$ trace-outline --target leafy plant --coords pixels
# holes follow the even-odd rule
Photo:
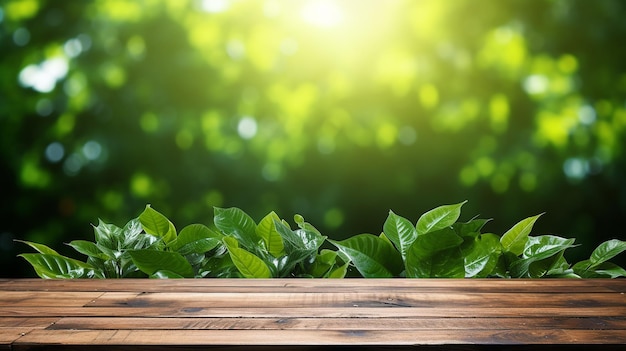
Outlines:
[[[225,234],[223,241],[234,265],[243,277],[252,278],[291,277],[331,277],[340,278],[345,276],[349,261],[332,250],[319,250],[327,238],[299,215],[295,215],[294,220],[299,228],[292,230],[286,221],[280,219],[275,212],[271,212],[267,215],[257,224],[244,212],[237,208],[224,209],[215,207],[214,225]]]
[[[69,243],[76,251],[88,257],[86,262],[63,256],[51,248],[37,243],[21,241],[39,252],[19,255],[30,263],[41,278],[121,278],[140,277],[163,278],[208,277],[236,277],[259,278],[299,276],[340,278],[345,276],[348,265],[348,259],[331,250],[318,250],[326,238],[300,216],[294,217],[299,229],[293,230],[272,211],[258,225],[242,210],[235,208],[226,209],[216,208],[214,222],[219,232],[201,224],[189,225],[177,233],[175,226],[163,215],[148,205],[138,218],[131,220],[122,228],[100,221],[98,226],[94,226],[95,242],[76,240]]]
[[[173,223],[148,205],[140,215],[121,228],[101,221],[94,227],[95,241],[75,240],[67,244],[88,258],[85,262],[61,255],[53,249],[38,243],[22,241],[38,252],[19,255],[30,263],[41,278],[118,278],[141,277],[164,278],[217,277],[235,277],[256,278],[291,277],[344,278],[352,265],[365,278],[401,277],[416,278],[434,277],[457,278],[483,277],[524,278],[559,277],[604,278],[626,277],[626,269],[607,261],[626,250],[626,241],[610,240],[599,245],[588,258],[571,266],[564,257],[565,250],[574,246],[574,240],[552,235],[531,236],[532,228],[542,214],[523,219],[502,235],[480,232],[490,220],[474,218],[466,222],[458,222],[464,202],[440,206],[421,215],[415,224],[390,210],[380,235],[359,234],[340,241],[330,240],[299,215],[294,215],[295,229],[272,211],[257,223],[239,208],[215,208],[214,229],[201,224],[190,224],[178,233]],[[322,248],[326,241],[335,246],[338,251]]]
[[[87,261],[83,262],[63,256],[47,246],[26,241],[22,241],[39,252],[20,255],[32,265],[39,276],[43,278],[119,278],[142,277],[192,277],[197,276],[204,264],[204,253],[216,247],[220,243],[221,235],[202,225],[192,225],[184,228],[178,236],[174,226],[167,218],[148,205],[138,218],[132,219],[122,228],[100,221],[98,225],[94,226],[95,242],[76,240],[67,244],[78,252],[87,256]]]
[[[541,215],[530,217],[519,222],[501,236],[491,233],[480,233],[488,220],[475,218],[467,222],[457,222],[464,202],[441,206],[422,214],[414,225],[409,220],[390,211],[380,235],[362,234],[340,241],[328,240],[348,257],[363,277],[404,277],[419,278],[434,277],[457,278],[482,277],[534,278],[545,277],[615,277],[626,276],[626,272],[623,268],[605,261],[626,250],[626,242],[614,240],[603,243],[595,250],[590,259],[571,265],[563,257],[564,250],[575,246],[574,239],[567,239],[552,235],[530,236],[534,224]]]

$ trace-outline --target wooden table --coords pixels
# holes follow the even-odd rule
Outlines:
[[[72,280],[0,279],[0,349],[20,350],[47,349],[133,349],[191,349],[212,346],[216,349],[296,349],[313,349],[357,345],[361,348],[476,349],[542,349],[551,347],[587,350],[591,344],[603,344],[602,349],[626,350],[626,279],[583,280],[565,279],[550,280],[460,279],[273,279],[263,280],[243,279],[131,280]]]

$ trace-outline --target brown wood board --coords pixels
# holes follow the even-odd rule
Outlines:
[[[459,347],[471,349],[494,346],[529,346],[573,348],[583,345],[600,345],[626,348],[626,279],[545,279],[540,280],[502,279],[195,279],[169,280],[128,279],[116,280],[74,280],[0,279],[0,349],[25,350],[94,347],[109,350],[125,350],[143,346],[150,349],[220,348],[283,347],[287,349],[323,346],[420,347]]]

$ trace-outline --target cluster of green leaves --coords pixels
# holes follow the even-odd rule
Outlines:
[[[163,215],[148,205],[138,218],[131,220],[122,228],[101,221],[94,227],[95,242],[76,240],[69,243],[72,248],[89,258],[84,262],[64,256],[45,245],[22,240],[38,252],[19,255],[30,263],[41,278],[120,278],[143,277],[159,278],[224,277],[266,278],[275,277],[344,277],[350,261],[338,252],[319,248],[327,238],[298,215],[294,217],[299,229],[292,230],[287,222],[280,219],[273,211],[257,224],[242,210],[235,208],[215,208],[214,224],[217,230],[201,224],[191,224],[177,233],[175,226]]]
[[[350,259],[363,277],[400,277],[423,278],[433,277],[450,278],[479,277],[533,278],[548,277],[613,277],[626,276],[626,270],[606,261],[626,250],[626,241],[610,240],[603,243],[594,250],[589,260],[570,265],[563,256],[565,250],[574,246],[574,239],[567,239],[552,235],[530,236],[533,225],[540,215],[527,218],[519,222],[501,236],[491,233],[481,233],[482,228],[489,220],[475,218],[467,222],[458,222],[463,202],[457,204],[440,206],[423,214],[414,226],[409,220],[390,211],[380,235],[362,234],[340,241],[328,240]]]
[[[491,233],[480,233],[489,220],[474,218],[467,222],[458,222],[464,201],[460,203],[440,206],[423,214],[414,225],[411,221],[390,211],[380,235],[360,234],[341,241],[330,240],[299,215],[293,216],[298,228],[294,229],[274,212],[270,212],[258,223],[239,208],[215,208],[214,229],[201,224],[192,224],[177,232],[172,222],[148,205],[138,218],[131,220],[122,228],[101,221],[94,227],[95,242],[76,240],[69,243],[72,248],[89,258],[84,262],[64,256],[45,245],[23,241],[39,252],[21,254],[42,278],[114,278],[137,277],[167,278],[202,277],[234,277],[257,278],[290,277],[344,278],[353,265],[361,276],[368,278],[401,277],[418,278],[461,278],[478,277],[529,278],[556,277],[602,278],[626,277],[626,269],[607,261],[626,250],[626,242],[614,239],[600,244],[587,259],[572,265],[564,257],[565,250],[574,246],[574,240],[552,235],[530,236],[533,226],[541,214],[521,220],[501,236]],[[321,247],[326,241],[335,246],[337,251]]]

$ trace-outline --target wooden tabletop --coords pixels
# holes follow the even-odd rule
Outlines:
[[[485,349],[533,349],[557,347],[584,350],[584,345],[603,344],[602,349],[626,349],[626,279],[602,280],[555,279],[528,280],[514,279],[249,279],[205,279],[151,280],[145,279],[93,280],[0,279],[0,349],[21,350],[46,349],[137,349],[189,349],[205,347],[251,349],[301,348],[314,349],[330,346],[358,346],[362,348]]]

